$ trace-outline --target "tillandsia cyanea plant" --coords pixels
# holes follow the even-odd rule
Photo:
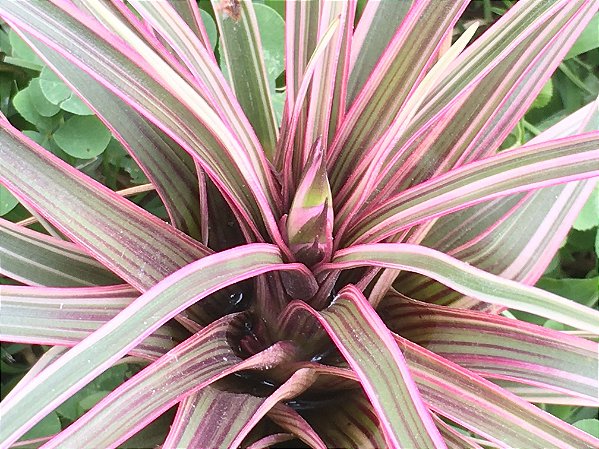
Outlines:
[[[256,16],[257,6],[248,1],[212,1],[219,42],[216,54],[207,33],[207,18],[192,0],[0,0],[0,15],[98,116],[144,171],[168,211],[168,224],[64,162],[1,119],[0,180],[47,228],[47,234],[1,220],[2,273],[20,284],[2,286],[1,340],[53,346],[2,402],[0,447],[8,448],[57,407],[115,364],[142,363],[142,368],[61,432],[43,440],[43,448],[115,448],[164,415],[169,421],[157,430],[161,448],[265,447],[292,444],[313,447],[466,448],[599,448],[599,440],[536,407],[535,403],[599,406],[597,380],[599,312],[531,286],[546,268],[599,177],[598,101],[586,106],[521,147],[498,150],[599,7],[598,0],[522,0],[472,43],[473,27],[452,44],[452,30],[469,2],[461,0],[368,1],[358,20],[355,1],[290,1],[285,4],[284,105],[279,119],[273,105],[282,99],[280,72],[267,70]],[[507,308],[531,313],[569,325],[572,332],[552,330],[502,315]]]

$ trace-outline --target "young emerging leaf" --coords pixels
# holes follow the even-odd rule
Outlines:
[[[333,216],[332,197],[327,175],[321,138],[318,138],[313,146],[305,166],[305,171],[297,190],[288,216],[286,220],[286,229],[290,248],[297,260],[308,266],[312,266],[320,262],[330,260],[333,243]]]

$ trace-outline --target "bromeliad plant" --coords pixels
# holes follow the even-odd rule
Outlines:
[[[218,31],[218,59],[213,51],[202,16],[194,0],[2,0],[0,15],[101,119],[146,173],[168,212],[168,224],[66,164],[1,119],[0,180],[49,229],[47,235],[4,220],[1,224],[2,273],[24,285],[2,287],[1,339],[53,346],[2,402],[1,448],[10,447],[41,419],[114,364],[142,361],[145,367],[58,434],[44,440],[43,448],[115,448],[166,413],[172,423],[162,428],[161,448],[267,447],[297,439],[309,447],[443,448],[447,447],[598,448],[598,440],[536,407],[534,403],[598,406],[597,380],[599,312],[530,286],[544,271],[599,176],[598,103],[590,104],[519,148],[497,151],[599,7],[598,0],[521,0],[471,45],[472,27],[451,46],[452,30],[468,2],[464,0],[369,1],[356,21],[356,1],[290,1],[285,4],[285,100],[280,127],[272,104],[283,95],[274,88],[278,74],[266,69],[254,6],[250,1],[212,0]],[[530,312],[568,325],[577,332],[559,332],[501,315],[506,308]]]

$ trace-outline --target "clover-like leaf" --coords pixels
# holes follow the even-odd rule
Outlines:
[[[4,216],[14,209],[19,202],[5,187],[0,185],[0,216]]]
[[[39,81],[39,85],[43,94],[48,101],[66,111],[78,115],[93,115],[93,112],[73,92],[50,68],[44,67],[40,75]]]
[[[599,226],[599,183],[598,183],[588,199],[573,225],[574,228],[580,231],[585,231],[597,226]]]
[[[85,159],[93,158],[101,154],[107,147],[111,137],[110,133],[100,120],[95,117],[89,116],[74,116],[65,122],[54,134],[54,139],[59,146],[68,154],[74,157]]]

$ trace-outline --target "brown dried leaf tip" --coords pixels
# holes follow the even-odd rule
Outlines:
[[[227,16],[234,21],[239,21],[241,17],[241,4],[240,0],[221,0],[215,8],[218,13],[222,13],[223,15]]]

